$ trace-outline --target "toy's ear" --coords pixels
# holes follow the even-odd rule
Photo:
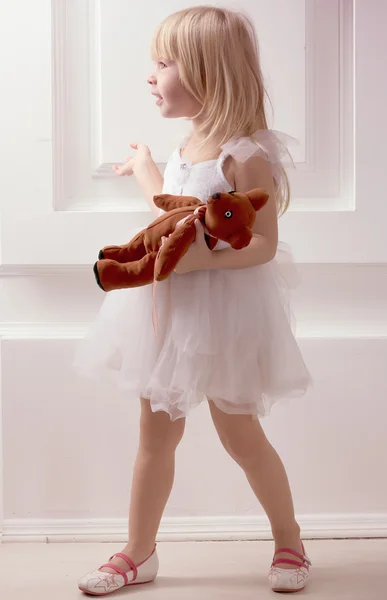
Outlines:
[[[199,206],[195,209],[194,213],[203,224],[205,223],[205,218],[207,209],[206,205],[202,204],[203,205]]]
[[[248,246],[252,238],[252,233],[250,229],[246,227],[243,227],[235,232],[227,238],[227,242],[231,245],[232,248],[238,250]]]
[[[203,204],[198,198],[189,196],[178,196],[167,194],[160,194],[153,197],[154,204],[159,208],[167,212],[173,210],[177,208],[182,208],[192,206],[197,206]]]
[[[269,196],[264,189],[260,188],[249,191],[246,195],[249,199],[251,202],[255,210],[257,211],[264,207],[267,202],[269,198]]]

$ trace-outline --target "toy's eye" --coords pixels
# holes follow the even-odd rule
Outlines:
[[[229,211],[226,211],[224,216],[228,219],[229,219],[233,216],[233,212],[231,210],[227,210]]]

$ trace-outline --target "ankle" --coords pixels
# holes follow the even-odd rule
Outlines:
[[[289,547],[295,550],[299,550],[300,546],[301,546],[300,529],[299,525],[296,522],[290,526],[273,529],[272,530],[276,548]]]
[[[145,560],[151,555],[154,550],[155,546],[155,542],[148,544],[132,542],[131,540],[124,548],[123,553],[127,555],[135,564],[139,564]]]

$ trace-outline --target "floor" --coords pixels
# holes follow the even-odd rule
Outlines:
[[[270,542],[244,542],[190,543],[173,542],[158,544],[161,566],[159,576],[154,584],[128,588],[115,593],[112,597],[121,598],[139,595],[139,600],[197,600],[201,595],[203,600],[246,599],[266,600],[281,597],[269,591],[266,576],[272,547]],[[78,577],[95,568],[108,559],[111,554],[122,549],[116,544],[6,544],[0,545],[0,597],[9,600],[69,600],[87,598],[78,591],[76,584]],[[306,546],[313,563],[313,577],[305,590],[296,596],[300,600],[304,596],[314,600],[382,600],[387,598],[387,540],[338,540],[334,541],[308,541]]]

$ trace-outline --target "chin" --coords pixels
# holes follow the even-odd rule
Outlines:
[[[171,108],[165,108],[161,107],[160,113],[163,118],[172,119],[182,118],[186,117],[186,115],[181,113],[181,111],[175,110]]]
[[[160,113],[163,118],[172,119],[185,118],[190,119],[189,113],[192,111],[186,110],[182,110],[180,106],[176,107],[166,104],[164,100],[160,107]]]

